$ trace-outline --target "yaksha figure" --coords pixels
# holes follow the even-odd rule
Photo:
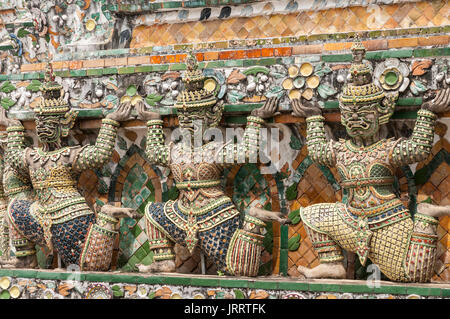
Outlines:
[[[271,220],[286,223],[288,219],[280,217],[278,213],[270,212],[255,207],[250,209],[241,222],[241,214],[236,208],[231,199],[225,194],[221,184],[224,166],[236,163],[241,154],[242,164],[252,158],[257,161],[259,130],[265,118],[272,116],[277,106],[277,99],[269,99],[261,108],[254,110],[248,118],[242,143],[225,144],[221,141],[209,141],[202,145],[195,145],[194,137],[199,135],[202,142],[206,129],[218,126],[222,116],[223,105],[217,101],[215,95],[204,88],[205,77],[198,68],[195,56],[189,55],[187,62],[187,70],[184,78],[185,90],[181,92],[175,105],[181,129],[185,133],[181,142],[165,145],[162,127],[163,122],[157,113],[146,111],[143,103],[137,106],[139,117],[147,121],[148,131],[146,149],[147,156],[152,163],[170,167],[179,191],[178,199],[162,203],[151,203],[145,208],[146,228],[149,239],[150,247],[154,254],[154,263],[148,266],[136,265],[141,272],[175,271],[174,243],[177,243],[187,247],[191,253],[197,245],[216,265],[218,271],[234,275],[257,276],[264,235],[265,221]]]
[[[294,115],[306,117],[307,129],[307,144],[309,156],[316,164],[336,167],[341,179],[340,183],[347,198],[346,203],[327,203],[311,205],[300,209],[300,215],[315,249],[320,259],[320,265],[314,268],[298,267],[299,272],[309,278],[333,277],[345,278],[345,270],[342,264],[344,257],[342,249],[356,253],[364,266],[368,257],[390,280],[405,282],[426,282],[431,279],[434,269],[437,239],[436,231],[438,223],[437,217],[449,212],[449,207],[438,207],[423,203],[418,205],[417,212],[413,216],[394,192],[393,186],[395,168],[425,160],[431,152],[434,134],[435,113],[450,103],[450,90],[440,91],[433,101],[424,103],[418,112],[414,131],[409,139],[380,138],[380,126],[387,123],[394,110],[396,96],[389,96],[378,86],[372,83],[371,67],[368,62],[362,60],[361,55],[365,50],[361,43],[357,41],[352,48],[354,53],[354,62],[350,69],[352,83],[345,86],[339,98],[342,124],[346,129],[349,139],[336,141],[327,141],[324,128],[324,118],[318,105],[302,105],[298,99],[293,101]]]
[[[5,131],[0,140],[0,150],[2,154],[2,158],[0,160],[0,250],[2,255],[0,261],[0,266],[18,266],[17,261],[10,258],[11,251],[10,247],[9,224],[7,214],[7,206],[10,198],[16,198],[20,199],[31,200],[32,194],[31,184],[29,182],[29,177],[28,172],[24,172],[20,173],[12,168],[5,159],[5,151],[7,143],[7,135]]]
[[[77,112],[71,110],[63,98],[62,86],[56,82],[50,65],[47,70],[44,83],[41,87],[43,98],[39,106],[35,107],[36,131],[41,147],[24,147],[24,134],[25,130],[19,120],[7,119],[4,108],[0,113],[0,124],[7,126],[8,139],[5,159],[10,169],[4,179],[10,201],[8,206],[7,213],[10,225],[10,235],[19,267],[37,267],[35,245],[45,246],[57,252],[65,266],[77,265],[83,270],[108,270],[111,261],[114,240],[118,234],[114,229],[119,217],[135,217],[136,213],[129,209],[121,209],[105,204],[97,215],[91,210],[77,188],[77,176],[86,169],[101,168],[111,157],[119,124],[130,116],[131,105],[122,103],[115,112],[109,114],[102,121],[102,125],[95,145],[77,146],[62,146],[62,138],[67,137],[70,129],[74,124]],[[33,201],[25,194],[34,191]]]

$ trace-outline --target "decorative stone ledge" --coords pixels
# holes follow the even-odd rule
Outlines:
[[[360,299],[372,298],[376,299],[433,298],[450,298],[450,284],[437,283],[421,284],[406,284],[380,281],[379,287],[369,287],[365,281],[351,280],[302,280],[277,276],[251,278],[247,277],[237,277],[198,275],[168,274],[146,275],[134,273],[102,272],[62,272],[42,270],[31,270],[1,269],[0,274],[0,286],[2,290],[0,297],[31,298],[83,298],[94,292],[121,298],[153,298],[157,297],[165,299],[174,298],[198,298],[221,299],[225,298],[246,299],[270,299],[303,298]]]

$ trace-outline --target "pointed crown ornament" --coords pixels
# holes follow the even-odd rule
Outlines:
[[[361,84],[353,80],[353,83],[345,85],[339,97],[340,105],[361,105],[372,104],[377,110],[380,115],[379,124],[385,124],[388,122],[394,111],[395,104],[398,94],[390,95],[386,95],[383,89],[372,81],[372,67],[368,61],[355,61],[355,55],[349,72],[354,80],[359,75],[366,75]],[[353,44],[351,48],[352,52],[359,50],[366,52],[365,48],[361,41],[358,38]]]
[[[61,129],[61,134],[63,137],[68,136],[70,130],[74,125],[78,112],[70,109],[69,104],[63,99],[64,91],[62,86],[55,79],[55,73],[54,75],[52,64],[48,62],[44,78],[44,82],[40,88],[43,97],[38,105],[35,109],[35,114],[42,116],[56,116],[60,117]]]
[[[55,81],[55,77],[51,63],[48,63],[45,73],[44,79],[44,83],[41,85],[40,90],[42,92],[43,98],[35,109],[35,113],[41,115],[65,115],[70,109],[69,105],[64,101],[63,96],[63,88],[59,83]]]
[[[191,109],[208,108],[213,106],[218,102],[213,92],[207,91],[204,86],[205,84],[205,77],[200,69],[198,69],[198,65],[196,57],[191,51],[186,60],[187,70],[182,80],[185,84],[185,88],[179,95],[175,104],[175,108],[187,110]]]

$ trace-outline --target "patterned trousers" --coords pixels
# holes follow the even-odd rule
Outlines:
[[[368,258],[391,280],[403,282],[429,282],[433,274],[436,255],[437,233],[437,219],[422,214],[416,213],[413,220],[407,209],[402,204],[392,209],[380,212],[373,216],[366,218],[359,217],[349,213],[345,205],[341,203],[324,203],[309,206],[300,210],[300,214],[308,235],[322,263],[338,262],[344,259],[342,249],[352,252],[360,253],[362,246],[367,245]]]

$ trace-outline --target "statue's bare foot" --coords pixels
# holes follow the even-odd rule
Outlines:
[[[317,266],[311,269],[303,266],[298,266],[298,271],[306,277],[311,279],[316,278],[336,278],[341,279],[346,278],[346,271],[342,264],[343,263],[325,263]]]
[[[116,218],[123,218],[127,217],[131,218],[136,219],[141,217],[141,215],[134,210],[135,209],[129,208],[117,207],[109,204],[105,204],[101,209],[101,212],[109,216]]]
[[[287,224],[291,224],[292,223],[290,219],[286,217],[280,212],[275,212],[266,210],[256,207],[252,207],[251,209],[250,207],[249,215],[257,218],[260,219],[265,222],[270,222],[275,221],[285,225]]]
[[[450,215],[450,205],[444,206],[440,206],[427,203],[419,203],[417,206],[417,212],[421,213],[421,214],[433,217],[440,217],[448,215]]]
[[[176,270],[175,262],[172,260],[166,260],[162,261],[158,261],[153,263],[149,265],[136,264],[136,268],[137,267],[139,272],[147,273],[160,272],[175,272]]]

